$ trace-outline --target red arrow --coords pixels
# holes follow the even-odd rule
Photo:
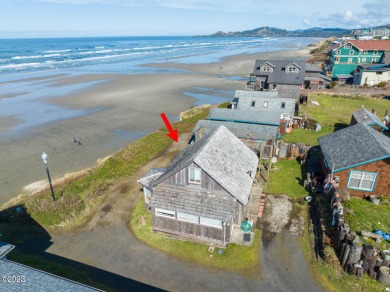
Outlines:
[[[178,142],[178,129],[173,130],[173,129],[168,119],[165,114],[166,113],[161,113],[161,117],[163,120],[166,126],[170,133],[166,135],[176,142]]]

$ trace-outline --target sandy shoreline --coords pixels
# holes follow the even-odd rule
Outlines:
[[[61,178],[64,174],[95,166],[99,158],[108,156],[135,140],[164,126],[159,115],[163,111],[171,119],[191,107],[196,100],[182,93],[196,87],[231,91],[244,88],[246,82],[227,79],[224,76],[249,76],[256,59],[281,59],[308,58],[309,47],[300,50],[290,51],[277,51],[248,55],[230,56],[217,63],[199,64],[162,63],[145,65],[151,67],[183,69],[194,73],[132,75],[110,74],[71,76],[60,74],[45,77],[38,77],[37,81],[56,88],[63,86],[97,81],[95,85],[60,96],[48,96],[41,98],[44,102],[66,109],[82,109],[88,111],[88,114],[31,128],[21,134],[1,137],[0,144],[3,153],[0,157],[2,168],[0,175],[0,204],[5,202],[23,192],[28,194],[43,186],[46,176],[44,166],[40,156],[44,150],[49,156],[49,166],[53,180]],[[4,132],[12,127],[19,121],[11,118],[1,120],[0,131]],[[82,144],[78,145],[73,142],[74,137],[80,140]],[[234,96],[225,96],[227,100]],[[23,186],[30,186],[23,190]]]

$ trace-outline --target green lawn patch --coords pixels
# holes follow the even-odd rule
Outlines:
[[[144,208],[144,202],[140,201],[132,213],[131,219],[129,223],[134,235],[143,242],[155,248],[178,258],[181,260],[198,264],[208,268],[213,268],[238,272],[247,275],[259,275],[259,231],[256,229],[255,240],[253,246],[242,246],[234,244],[229,244],[227,248],[223,249],[223,255],[217,255],[217,247],[211,255],[208,251],[208,246],[204,244],[169,238],[166,234],[158,233],[154,234],[152,230],[151,213]]]
[[[344,207],[347,212],[345,212],[345,218],[347,222],[350,226],[352,230],[359,232],[363,230],[372,232],[374,230],[381,230],[385,233],[390,233],[390,217],[387,215],[390,214],[390,203],[388,200],[384,200],[378,205],[373,204],[369,201],[364,199],[359,198],[351,197],[350,201],[343,202]],[[383,239],[381,243],[377,243],[373,240],[366,240],[366,242],[375,246],[382,249],[390,249],[390,243]]]
[[[304,197],[307,193],[303,185],[304,178],[302,178],[302,172],[300,163],[296,160],[291,160],[283,159],[274,164],[270,172],[269,182],[264,190],[265,192],[275,194],[285,194],[293,198]]]

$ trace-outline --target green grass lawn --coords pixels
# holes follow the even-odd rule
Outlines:
[[[300,105],[300,115],[306,115],[311,119],[313,124],[317,123],[321,124],[321,131],[317,132],[300,129],[295,129],[289,134],[282,138],[286,141],[293,143],[303,143],[314,146],[318,145],[317,137],[329,134],[336,130],[340,129],[349,125],[351,118],[353,112],[360,109],[363,104],[367,110],[376,109],[377,115],[381,120],[384,116],[386,109],[390,109],[390,101],[385,99],[377,99],[358,97],[335,97],[323,94],[310,94],[310,99],[318,101],[321,106],[316,106],[309,103],[304,105]]]
[[[171,239],[167,235],[160,233],[154,234],[152,230],[151,213],[145,210],[143,201],[140,201],[134,210],[129,224],[135,236],[140,240],[153,247],[185,261],[195,263],[210,268],[233,271],[244,274],[248,276],[259,274],[259,232],[257,229],[253,246],[242,246],[234,244],[229,244],[227,248],[223,249],[223,255],[217,255],[217,247],[212,254],[208,252],[208,245],[175,239]]]
[[[303,186],[302,171],[300,163],[296,160],[291,160],[283,159],[274,164],[270,172],[269,182],[264,190],[266,193],[277,194],[285,194],[291,197],[296,198],[303,197],[308,194]]]

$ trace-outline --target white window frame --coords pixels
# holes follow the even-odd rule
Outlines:
[[[372,58],[371,63],[374,63],[378,60],[376,58]]]
[[[354,50],[350,50],[349,53],[349,55],[354,55]]]
[[[337,50],[336,53],[338,55],[340,55],[341,54],[341,50]]]
[[[168,218],[172,219],[176,219],[176,212],[174,211],[169,210],[160,208],[155,208],[155,212],[156,216]]]
[[[151,191],[147,188],[145,186],[143,187],[144,197],[145,203],[149,204],[151,199]]]
[[[365,50],[364,49],[363,54],[368,54],[368,52],[369,51]]]
[[[263,107],[266,108],[268,107],[268,101],[264,101]]]
[[[347,188],[352,189],[366,191],[373,191],[376,181],[378,174],[374,172],[367,172],[361,171],[351,170],[349,176],[347,186]],[[372,188],[368,188],[363,186],[364,182],[368,182],[372,182],[371,187]]]
[[[353,58],[348,58],[348,63],[352,63],[353,62]]]
[[[277,86],[277,84],[273,84],[272,90],[276,90]]]
[[[362,62],[366,62],[367,60],[364,56],[362,59]]]
[[[340,57],[336,57],[335,62],[335,63],[339,63],[340,61]]]
[[[207,217],[200,217],[200,224],[203,225],[216,228],[222,229],[222,221],[218,219],[215,219]],[[214,221],[215,224],[211,223]],[[218,220],[218,224],[217,222]],[[207,221],[208,220],[210,221]]]
[[[267,72],[272,72],[271,68],[272,67],[268,65],[264,65],[262,68],[262,71]]]
[[[378,51],[376,49],[374,52],[373,50],[373,55],[378,55]]]
[[[199,216],[183,212],[177,212],[177,218],[178,220],[192,223],[199,224]],[[193,217],[192,219],[189,217]],[[196,216],[196,220],[195,218]]]
[[[345,49],[349,49],[352,48],[352,45],[348,43],[348,45],[347,43],[344,47]]]
[[[190,166],[188,171],[188,175],[189,183],[194,184],[199,184],[199,186],[202,182],[201,175],[201,169],[197,167],[193,166]],[[195,170],[194,171],[194,180],[191,179],[191,169]],[[197,179],[197,172],[199,176],[199,181],[195,180]]]

